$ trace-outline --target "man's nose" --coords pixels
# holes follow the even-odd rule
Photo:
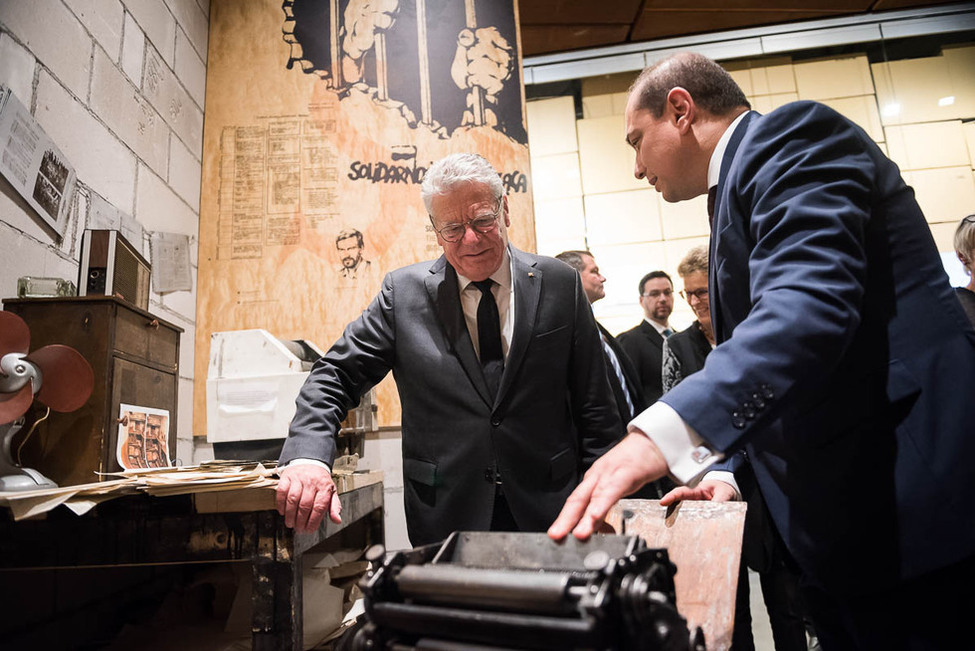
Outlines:
[[[642,180],[645,176],[646,168],[641,162],[638,154],[636,154],[634,161],[634,175],[638,180]]]

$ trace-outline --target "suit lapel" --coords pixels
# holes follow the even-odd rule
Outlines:
[[[494,396],[490,396],[480,363],[477,357],[468,331],[460,302],[458,280],[455,270],[441,256],[430,269],[430,274],[423,280],[427,291],[436,309],[437,318],[443,330],[448,351],[457,356],[461,365],[480,396],[488,405],[492,405]]]
[[[542,281],[542,272],[536,267],[535,262],[509,244],[509,250],[512,260],[512,288],[515,304],[513,332],[497,398],[499,402],[509,388],[523,360],[534,329]]]
[[[729,210],[725,200],[725,186],[733,160],[753,118],[760,115],[754,111],[749,111],[739,124],[729,141],[721,162],[714,209],[713,228],[709,243],[709,302],[713,333],[718,344],[725,339],[721,316],[719,293],[720,289],[716,281],[717,267],[715,258],[716,242],[722,229],[729,218]]]

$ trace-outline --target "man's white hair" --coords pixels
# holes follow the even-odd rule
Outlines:
[[[421,187],[421,195],[428,213],[432,217],[432,201],[435,196],[448,193],[458,185],[470,182],[481,183],[488,186],[498,200],[503,196],[504,190],[501,180],[497,172],[487,160],[480,155],[467,153],[458,153],[449,155],[435,162],[425,174]]]

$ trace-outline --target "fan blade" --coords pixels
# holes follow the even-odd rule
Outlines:
[[[28,409],[34,400],[32,384],[29,382],[15,393],[0,393],[0,424],[10,423],[21,417]]]
[[[94,383],[93,371],[88,361],[74,349],[66,345],[52,344],[31,352],[25,359],[35,364],[40,369],[42,376],[41,387],[36,398],[55,411],[64,412],[73,411],[84,405],[90,396]]]
[[[27,325],[22,318],[12,312],[0,311],[0,357],[12,352],[24,354],[28,352],[30,340],[30,333]]]

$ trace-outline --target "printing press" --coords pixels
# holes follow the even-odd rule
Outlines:
[[[598,535],[583,543],[570,536],[558,544],[543,533],[455,532],[443,542],[387,555],[380,546],[366,554],[373,565],[360,584],[363,591],[367,623],[357,633],[352,646],[358,650],[397,649],[603,649],[685,651],[705,651],[703,633],[699,627],[692,635],[676,606],[673,576],[676,570],[664,549],[650,549],[640,536]]]

